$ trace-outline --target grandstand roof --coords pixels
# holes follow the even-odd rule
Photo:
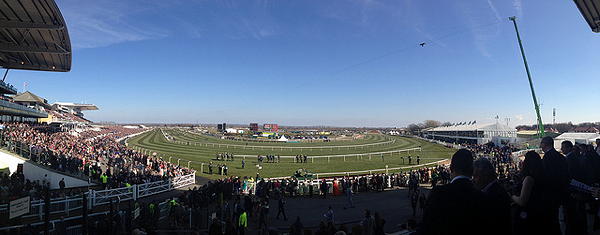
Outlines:
[[[574,0],[574,1],[582,15],[589,25],[593,32],[600,33],[600,0]]]
[[[83,111],[84,110],[98,110],[98,108],[96,105],[92,104],[84,104],[65,102],[56,102],[51,105],[58,105],[73,108],[75,108]]]
[[[21,0],[17,1],[0,1],[0,64],[3,68],[14,69],[36,70],[65,72],[71,70],[71,44],[64,19],[54,0]]]
[[[501,131],[516,131],[516,129],[499,123],[495,123],[481,124],[477,123],[475,124],[454,125],[450,126],[442,126],[434,128],[431,129],[426,131],[471,131],[480,130]]]
[[[25,102],[36,103],[46,105],[48,105],[46,100],[28,91],[21,93],[13,97],[13,101],[18,102]]]

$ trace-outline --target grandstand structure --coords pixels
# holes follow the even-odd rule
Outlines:
[[[65,72],[71,70],[71,45],[65,22],[63,17],[54,1],[43,1],[25,0],[23,1],[8,1],[0,4],[0,56],[0,66],[6,70],[0,84],[0,121],[33,121],[39,118],[46,118],[49,114],[41,109],[33,108],[28,105],[22,105],[13,101],[10,95],[18,95],[17,90],[5,81],[10,69]]]
[[[6,122],[9,121],[37,121],[38,118],[46,118],[49,114],[39,107],[44,105],[45,100],[41,99],[36,99],[40,97],[34,96],[30,96],[29,94],[21,96],[17,95],[16,98],[20,98],[16,101],[9,95],[15,95],[17,94],[16,90],[12,91],[7,89],[0,89],[1,96],[0,103],[0,121]],[[19,100],[24,101],[19,103]]]
[[[22,119],[22,121],[37,122],[50,124],[55,123],[87,124],[91,122],[83,117],[82,110],[98,110],[98,106],[91,104],[78,104],[61,102],[50,105],[47,100],[29,91],[19,93],[12,97],[5,97],[14,103],[44,114],[45,115],[34,116],[30,116],[29,119]]]
[[[0,6],[0,67],[6,69],[0,83],[0,176],[0,234],[24,234],[23,228],[28,227],[54,234],[83,234],[87,229],[88,219],[102,220],[104,215],[109,215],[113,210],[113,204],[151,196],[181,188],[195,183],[195,171],[128,149],[121,143],[122,139],[143,132],[146,128],[128,128],[117,125],[102,126],[93,124],[82,116],[85,110],[98,110],[97,105],[60,102],[50,105],[47,100],[29,91],[19,92],[6,81],[10,70],[24,70],[66,72],[71,70],[71,44],[64,19],[54,0],[22,0],[18,1],[1,1]],[[70,221],[74,225],[62,232],[50,225],[58,221]],[[164,211],[167,204],[163,202],[157,205],[159,210]]]
[[[0,6],[0,39],[0,66],[7,69],[16,69],[65,72],[70,71],[71,67],[71,45],[69,36],[64,19],[58,7],[54,1],[21,0],[23,1],[4,1]]]
[[[584,18],[592,30],[593,32],[600,33],[600,0],[573,0]]]
[[[66,113],[72,114],[81,118],[85,117],[84,116],[82,111],[97,110],[99,110],[97,106],[93,104],[85,104],[66,102],[56,102],[52,104],[52,107],[56,110],[62,111]]]
[[[517,139],[517,130],[506,125],[496,122],[498,123],[484,124],[474,123],[470,124],[454,125],[437,127],[423,130],[423,137],[450,143],[465,144],[485,144],[491,142],[499,146],[505,145],[511,143],[515,143]]]

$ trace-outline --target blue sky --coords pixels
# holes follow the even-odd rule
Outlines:
[[[145,122],[231,123],[272,122],[287,125],[402,126],[427,119],[455,122],[477,120],[481,122],[493,122],[493,117],[510,118],[510,125],[535,122],[535,114],[513,27],[507,17],[516,14],[545,122],[551,122],[552,108],[557,108],[557,121],[600,121],[598,81],[600,54],[600,35],[592,33],[572,1],[512,0],[484,0],[428,1],[406,0],[301,1],[283,0],[267,1],[233,0],[136,0],[120,1],[56,0],[67,22],[73,48],[72,71],[67,73],[11,71],[8,81],[22,90],[24,81],[29,84],[27,89],[50,100],[95,103],[101,110],[86,112],[87,117],[94,121]]]

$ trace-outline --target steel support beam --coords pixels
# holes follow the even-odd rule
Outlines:
[[[71,53],[62,49],[42,48],[28,46],[12,45],[13,44],[0,43],[0,52],[22,53],[39,53],[60,54],[69,54]]]
[[[56,30],[60,30],[64,29],[64,25],[45,24],[43,23],[26,22],[10,21],[0,20],[0,28],[17,29],[39,29]]]

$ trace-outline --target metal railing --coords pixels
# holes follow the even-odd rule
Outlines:
[[[190,174],[163,181],[159,181],[136,185],[130,187],[102,190],[91,190],[85,193],[89,198],[87,207],[90,209],[94,207],[110,203],[111,201],[121,202],[129,200],[134,200],[179,188],[195,184],[195,174]],[[63,213],[66,215],[74,211],[82,209],[83,205],[83,198],[80,196],[67,198],[55,198],[50,201],[50,214],[58,214]],[[21,217],[27,218],[38,217],[43,219],[45,203],[43,200],[35,200],[31,202],[30,213]],[[8,213],[8,205],[4,204],[0,206],[0,215]]]
[[[5,110],[6,111],[15,114],[24,114],[33,115],[36,117],[47,117],[48,113],[35,109],[22,105],[3,100],[0,100],[0,107],[4,108]],[[12,110],[6,110],[5,108],[14,109]]]
[[[111,189],[96,191],[91,191],[90,195],[94,206],[96,206],[110,203],[112,200],[116,200],[118,202],[130,200],[135,200],[137,197],[136,188],[137,190],[137,185],[133,185],[135,186]]]
[[[17,89],[12,85],[0,80],[0,86],[5,89],[12,92],[12,93],[17,94]]]

